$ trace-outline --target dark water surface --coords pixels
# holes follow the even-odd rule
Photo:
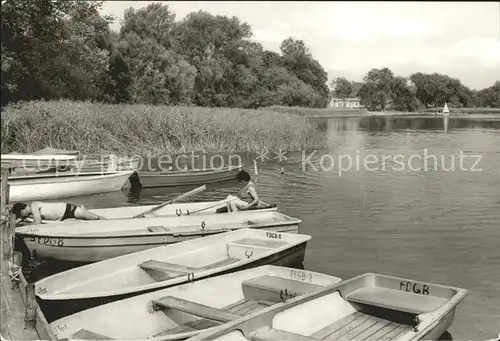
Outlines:
[[[328,132],[328,149],[285,154],[286,160],[278,161],[271,150],[267,156],[271,158],[258,162],[258,192],[263,201],[278,204],[280,212],[302,218],[301,232],[312,236],[304,264],[307,269],[347,278],[369,271],[469,289],[469,294],[459,306],[450,333],[455,340],[483,340],[495,337],[500,331],[500,120],[429,117],[397,118],[355,118],[316,120],[318,129]],[[92,208],[161,202],[194,187],[147,189],[135,194],[121,192],[71,199]],[[221,199],[237,190],[237,182],[230,182],[208,185],[209,190],[191,199],[195,201]],[[244,156],[245,165],[253,172],[253,157]],[[350,158],[353,165],[348,169]],[[368,165],[362,164],[366,157]]]

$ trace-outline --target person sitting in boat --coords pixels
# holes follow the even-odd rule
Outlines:
[[[259,205],[259,199],[258,195],[256,191],[255,184],[251,180],[250,174],[244,170],[241,170],[237,175],[237,179],[242,186],[237,196],[233,196],[231,195],[227,197],[228,203],[228,212],[234,212],[240,210],[247,210],[255,208]]]
[[[105,220],[106,218],[90,212],[82,205],[76,205],[69,203],[58,203],[34,201],[29,204],[19,202],[14,204],[11,210],[12,213],[16,215],[16,219],[21,219],[21,221],[29,217],[33,219],[33,224],[41,224],[42,220],[61,221],[71,218],[85,220]]]

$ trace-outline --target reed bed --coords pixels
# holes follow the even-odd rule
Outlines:
[[[16,152],[29,153],[49,146],[55,148],[78,150],[87,155],[120,154],[152,156],[164,153],[176,154],[190,152],[254,152],[263,149],[278,149],[293,151],[322,146],[325,140],[324,136],[314,128],[307,118],[269,110],[255,110],[220,108],[175,107],[144,105],[113,105],[61,100],[63,101],[36,101],[17,103],[6,107],[2,112],[1,143],[2,153]]]

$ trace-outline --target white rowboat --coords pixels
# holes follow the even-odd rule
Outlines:
[[[307,242],[312,238],[308,235],[281,233],[262,231],[247,228],[218,235],[188,241],[167,246],[163,246],[82,266],[47,277],[35,283],[35,293],[41,302],[41,307],[49,322],[72,313],[113,301],[205,278],[268,264],[284,266],[300,265],[304,259]]]
[[[270,265],[265,265],[224,275],[213,277],[160,290],[88,309],[55,321],[50,324],[51,335],[44,339],[59,340],[67,338],[73,340],[81,339],[104,340],[110,339],[123,340],[151,340],[155,341],[184,340],[210,328],[221,324],[229,319],[241,317],[296,296],[316,291],[326,286],[340,282],[340,278],[314,272]],[[152,310],[152,301],[154,302],[156,310]],[[138,325],[135,321],[142,321]]]
[[[9,193],[9,202],[44,200],[62,198],[85,195],[103,193],[121,190],[130,177],[135,172],[131,171],[118,172],[102,174],[98,173],[74,174],[71,173],[43,174],[20,176],[9,176],[9,182],[10,186]]]
[[[46,258],[78,262],[94,262],[135,252],[167,244],[174,244],[182,241],[249,227],[256,229],[264,229],[270,231],[297,233],[302,220],[281,214],[280,212],[272,212],[252,213],[243,212],[224,214],[156,217],[148,218],[84,221],[77,220],[37,225],[16,227],[16,234],[20,236],[29,250],[35,258]]]
[[[188,340],[232,340],[236,341],[257,340],[286,340],[307,341],[330,340],[385,340],[400,341],[437,340],[452,324],[457,305],[467,296],[468,290],[378,274],[364,274],[359,276],[343,281],[311,294],[306,294],[257,312],[198,335]]]

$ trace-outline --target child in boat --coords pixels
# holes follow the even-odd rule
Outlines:
[[[72,218],[86,220],[105,220],[106,218],[90,212],[82,205],[76,205],[69,203],[52,203],[35,201],[28,204],[19,202],[14,204],[11,210],[11,213],[15,214],[17,219],[21,219],[21,221],[29,217],[33,218],[33,224],[41,224],[43,220],[61,221]]]
[[[251,180],[249,173],[243,170],[237,174],[237,179],[240,183],[242,187],[236,197],[231,195],[227,197],[228,203],[228,212],[234,212],[240,210],[248,210],[258,206],[259,204],[259,200],[258,195],[256,191],[255,184]]]

